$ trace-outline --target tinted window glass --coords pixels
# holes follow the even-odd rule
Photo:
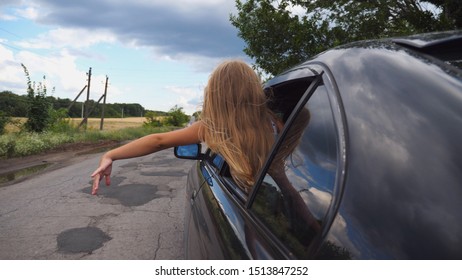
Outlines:
[[[337,165],[337,137],[335,131],[334,122],[327,94],[324,87],[320,86],[313,95],[292,124],[276,156],[259,189],[251,209],[261,220],[297,258],[308,258],[308,246],[320,232],[323,225],[323,221],[332,200],[332,193],[334,188]]]

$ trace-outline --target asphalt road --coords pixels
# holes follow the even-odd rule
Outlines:
[[[194,162],[175,158],[171,149],[136,159],[118,161],[114,164],[112,182],[110,187],[101,186],[98,196],[91,195],[91,181],[89,176],[96,167],[100,154],[86,155],[73,165],[43,173],[16,184],[0,187],[0,259],[6,260],[13,259],[27,260],[44,259],[60,260],[64,259],[135,260],[166,260],[183,259],[183,229],[186,176]]]

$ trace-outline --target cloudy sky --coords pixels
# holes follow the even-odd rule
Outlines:
[[[107,103],[138,103],[147,109],[167,111],[175,105],[183,107],[186,113],[191,114],[200,108],[203,89],[212,70],[222,60],[232,58],[248,59],[243,52],[244,43],[237,35],[237,30],[229,23],[229,14],[235,12],[234,1],[230,0],[85,0],[73,1],[51,0],[0,0],[0,91],[8,90],[18,94],[26,94],[26,81],[21,62],[28,68],[33,81],[42,82],[45,75],[48,94],[56,97],[73,99],[87,83],[87,73],[92,67],[91,99],[96,100],[103,94],[106,75],[109,79]],[[83,101],[85,97],[83,93],[78,101]]]

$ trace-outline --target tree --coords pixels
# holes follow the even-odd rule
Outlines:
[[[26,117],[28,110],[28,102],[26,96],[20,96],[15,94],[10,91],[4,91],[0,93],[0,111],[11,117]]]
[[[162,126],[162,122],[160,121],[159,116],[156,112],[152,111],[149,111],[145,113],[146,122],[144,122],[144,124],[145,126],[158,127]]]
[[[441,12],[441,17],[446,18],[447,21],[455,23],[454,24],[454,29],[458,29],[462,28],[462,8],[461,1],[459,0],[428,0],[428,2],[432,4],[441,9],[442,13]]]
[[[6,125],[11,122],[11,117],[7,115],[7,114],[2,111],[0,111],[0,135],[4,134],[5,132]]]
[[[10,91],[2,91],[0,94],[0,111],[4,112],[7,115],[13,117],[27,117],[30,109],[31,99],[29,95],[18,95]],[[146,110],[144,107],[139,104],[117,104],[119,103],[111,104],[107,103],[105,109],[105,117],[122,117],[122,108],[124,111],[124,116],[129,117],[139,117],[143,115]],[[82,102],[76,102],[68,109],[72,102],[69,98],[56,98],[52,96],[45,96],[45,99],[53,109],[61,112],[53,112],[53,114],[61,114],[63,109],[67,110],[68,117],[75,118],[81,117],[82,113]],[[87,105],[90,106],[93,110],[90,116],[97,118],[101,116],[101,109],[102,105],[101,103],[97,105],[94,100],[90,100]],[[31,82],[30,84],[31,88],[34,92],[34,96],[36,95],[35,91],[37,90],[35,83]],[[165,115],[168,113],[158,111],[158,115]]]
[[[194,120],[199,120],[202,112],[201,111],[198,111],[194,112],[192,116],[196,119]]]
[[[168,115],[166,119],[166,123],[173,126],[182,126],[187,122],[189,121],[189,116],[187,115],[183,112],[183,108],[176,105],[171,109],[169,110]]]
[[[429,1],[407,0],[356,1],[346,0],[281,0],[277,1],[269,0],[250,0],[246,1],[236,0],[237,15],[230,15],[230,21],[238,29],[240,37],[246,42],[245,53],[255,60],[255,68],[260,71],[275,75],[327,49],[353,41],[406,35],[427,32],[453,29],[462,27],[461,23],[462,11],[457,4],[457,9],[453,7],[460,0],[437,0]]]
[[[51,109],[51,105],[47,99],[46,96],[47,89],[45,83],[39,83],[36,87],[35,82],[32,84],[28,70],[24,64],[21,64],[23,68],[26,75],[28,88],[27,89],[27,95],[29,102],[28,119],[25,124],[26,130],[33,132],[42,132],[46,129],[49,124],[50,120],[49,111]],[[45,79],[45,75],[43,78]]]

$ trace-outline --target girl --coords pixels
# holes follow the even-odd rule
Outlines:
[[[164,133],[153,134],[146,136],[110,151],[103,155],[100,161],[99,166],[92,174],[93,180],[92,194],[96,194],[98,190],[100,181],[105,178],[106,185],[110,185],[110,177],[113,161],[142,156],[172,147],[203,142],[214,152],[223,156],[229,166],[233,177],[237,184],[247,192],[253,184],[260,168],[262,167],[274,141],[275,127],[276,121],[267,105],[267,99],[263,91],[261,81],[254,71],[245,62],[232,60],[222,63],[212,72],[205,90],[202,114],[200,120],[183,129]]]

